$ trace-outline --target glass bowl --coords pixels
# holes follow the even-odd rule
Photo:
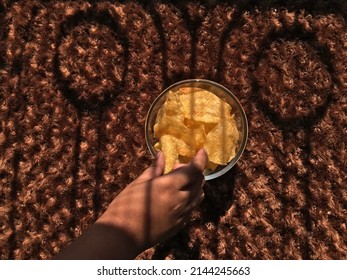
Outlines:
[[[160,93],[151,106],[148,112],[145,124],[145,135],[146,143],[151,154],[155,156],[157,152],[153,145],[159,140],[155,138],[153,129],[158,112],[160,108],[166,100],[166,96],[169,91],[178,89],[182,87],[189,87],[200,88],[211,92],[226,102],[232,107],[232,111],[235,115],[235,119],[238,130],[240,134],[240,138],[237,144],[235,157],[226,165],[220,165],[213,171],[205,171],[204,174],[206,181],[218,178],[231,169],[237,162],[241,156],[245,148],[248,135],[248,125],[246,115],[239,101],[234,94],[222,85],[212,81],[203,79],[189,79],[180,81],[170,86]]]

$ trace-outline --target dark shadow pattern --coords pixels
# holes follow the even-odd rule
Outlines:
[[[142,1],[130,3],[126,1],[107,1],[101,5],[88,0],[76,3],[38,0],[28,4],[16,1],[0,1],[0,70],[6,69],[16,92],[16,99],[10,113],[15,122],[14,144],[8,142],[5,150],[11,145],[16,148],[11,160],[13,172],[10,194],[0,200],[5,205],[10,205],[8,229],[12,231],[6,248],[0,248],[0,254],[9,259],[49,259],[95,221],[105,208],[105,197],[110,199],[141,171],[136,170],[129,174],[128,169],[144,169],[151,159],[139,135],[145,117],[143,113],[161,89],[178,80],[202,75],[197,66],[199,55],[199,31],[209,32],[212,27],[203,21],[218,7],[234,7],[235,11],[228,25],[218,40],[217,60],[204,61],[217,69],[207,77],[228,87],[239,97],[249,117],[250,132],[249,143],[242,158],[234,168],[222,177],[204,185],[205,200],[194,212],[191,219],[178,234],[141,255],[139,259],[308,259],[347,258],[346,225],[342,222],[347,205],[346,188],[339,184],[347,176],[342,161],[337,154],[325,165],[319,161],[318,148],[325,145],[329,151],[338,151],[339,139],[327,136],[328,141],[314,139],[321,131],[342,133],[344,117],[343,86],[342,82],[344,57],[339,36],[346,32],[346,1],[298,1]],[[324,87],[324,101],[305,114],[280,115],[283,107],[271,104],[275,97],[268,96],[266,90],[272,83],[260,81],[262,63],[276,71],[268,61],[274,46],[284,47],[288,42],[310,53],[321,67],[320,71],[330,80],[329,87]],[[105,90],[95,94],[91,85],[76,86],[74,73],[87,78],[86,69],[67,69],[72,65],[94,55],[78,45],[84,34],[92,34],[87,30],[80,31],[84,26],[99,28],[120,44],[120,63],[114,63],[120,70],[120,80],[109,80]],[[50,170],[49,159],[56,165],[61,160],[72,178],[61,178]],[[45,36],[52,41],[54,52],[44,53],[36,39]],[[144,239],[150,239],[151,220],[149,216],[144,216]],[[56,152],[47,158],[40,148],[47,139],[47,147],[55,147]],[[72,57],[63,52],[74,48],[88,54]],[[90,66],[106,65],[105,56],[93,61]],[[56,199],[53,194],[68,193],[68,202]],[[66,123],[55,121],[54,114],[66,114]],[[41,111],[52,119],[41,124],[38,120]],[[152,186],[148,186],[146,205],[151,209],[151,196]],[[39,215],[40,221],[35,221],[32,216],[43,211],[49,207],[48,215]],[[58,128],[61,132],[62,143],[52,136]],[[71,163],[65,155],[71,152],[63,149],[63,145],[72,149]],[[31,123],[33,107],[37,110],[36,123]],[[96,34],[94,47],[104,46]],[[41,83],[32,90],[31,78]],[[47,61],[41,65],[35,57],[45,57]],[[178,28],[184,29],[185,35],[172,32]],[[150,65],[153,69],[139,69],[141,65]],[[327,30],[335,36],[323,38]],[[32,106],[37,99],[43,108]],[[138,37],[132,30],[140,25]],[[0,173],[0,188],[7,188],[2,183],[3,178]],[[185,44],[184,52],[180,53],[180,43]],[[1,84],[9,83],[10,79],[0,79]],[[33,190],[20,182],[30,182]],[[35,129],[50,125],[36,134]],[[133,13],[139,6],[144,12]],[[29,164],[26,157],[35,155]],[[1,153],[0,159],[7,158],[6,153]],[[172,16],[171,22],[162,11]],[[150,53],[146,62],[143,53]],[[38,145],[31,143],[32,139],[38,140]],[[215,47],[214,42],[209,42],[211,49]],[[72,127],[74,132],[63,133]],[[31,172],[28,178],[19,178]],[[77,115],[75,120],[69,113]],[[30,138],[31,132],[36,138]]]
[[[96,9],[96,6],[92,6],[87,12],[79,12],[67,18],[66,21],[60,24],[60,30],[56,42],[56,53],[54,57],[54,71],[56,78],[56,84],[60,87],[66,98],[70,100],[78,110],[82,112],[90,111],[96,111],[104,109],[104,107],[111,105],[114,101],[118,94],[124,90],[125,76],[127,75],[128,47],[128,43],[123,31],[121,30],[116,21],[107,11],[100,11]],[[59,56],[59,51],[58,51],[64,37],[68,35],[73,28],[79,25],[83,25],[89,22],[94,23],[98,23],[107,27],[112,31],[114,36],[118,37],[124,49],[124,54],[123,65],[119,66],[123,69],[120,83],[115,85],[115,87],[109,92],[103,92],[104,97],[101,101],[94,99],[89,100],[85,98],[83,99],[79,98],[80,93],[70,87],[71,81],[66,81],[61,72],[60,68],[61,68]]]

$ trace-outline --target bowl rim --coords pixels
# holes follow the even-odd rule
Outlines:
[[[223,175],[229,171],[238,161],[241,157],[246,147],[248,139],[248,122],[247,117],[242,105],[238,99],[229,89],[222,85],[218,83],[211,80],[206,79],[192,78],[178,81],[164,89],[155,99],[152,103],[147,113],[145,123],[145,136],[146,144],[151,154],[155,157],[157,152],[155,150],[148,136],[149,124],[149,118],[155,106],[167,92],[173,88],[186,83],[193,83],[197,82],[209,84],[219,88],[228,94],[233,100],[235,102],[241,113],[241,122],[243,122],[244,129],[243,130],[243,140],[241,143],[240,148],[234,158],[225,166],[220,170],[214,173],[204,175],[206,181],[212,180],[217,178]]]

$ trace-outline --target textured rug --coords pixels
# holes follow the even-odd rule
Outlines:
[[[247,148],[237,166],[220,179],[205,185],[206,197],[184,229],[175,236],[141,254],[138,259],[347,259],[347,160],[346,156],[347,122],[346,72],[347,59],[346,4],[345,0],[335,1],[183,1],[140,2],[130,1],[0,1],[0,259],[49,259],[70,243],[97,219],[116,195],[148,166],[152,159],[145,144],[144,123],[149,106],[162,89],[179,80],[187,78],[204,78],[219,82],[230,89],[239,98],[247,114],[250,128]]]

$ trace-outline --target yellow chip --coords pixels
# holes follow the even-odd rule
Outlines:
[[[207,165],[207,169],[214,171],[220,165],[226,165],[235,155],[235,151],[239,136],[234,117],[231,113],[231,109],[230,105],[209,91],[193,87],[186,87],[178,90],[169,92],[165,102],[158,112],[154,128],[154,137],[158,138],[159,142],[155,144],[155,149],[163,151],[165,158],[165,173],[171,172],[176,162],[187,163],[193,158],[199,149],[204,148],[207,152],[209,160]]]
[[[222,118],[215,128],[210,131],[206,136],[204,147],[208,155],[209,160],[217,164],[226,165],[231,159],[235,157],[235,151],[239,137],[239,133],[237,129],[234,117],[231,116],[227,118]]]
[[[161,149],[164,154],[165,160],[165,166],[164,175],[172,170],[180,155],[192,158],[195,154],[196,153],[194,148],[189,146],[183,141],[182,140],[170,135],[162,135],[160,138],[160,143]]]
[[[154,144],[154,148],[158,151],[161,151],[161,147],[160,142],[158,142]]]
[[[159,139],[163,135],[171,135],[188,143],[192,140],[189,135],[189,131],[184,124],[184,115],[183,108],[177,94],[173,92],[168,92],[167,98],[165,102],[158,112],[156,120],[154,127],[154,137]]]
[[[184,87],[180,88],[177,92],[180,94],[194,94],[196,92],[203,90],[202,88],[194,87]]]
[[[194,146],[195,150],[197,151],[203,147],[205,141],[206,135],[205,131],[205,127],[203,123],[191,121],[186,119],[184,123],[189,130],[190,132],[191,137],[193,137],[195,142],[189,143]]]
[[[161,149],[164,155],[165,161],[165,165],[164,174],[165,174],[171,171],[177,161],[178,157],[177,149],[176,144],[174,137],[173,137],[169,135],[164,135],[160,137],[160,143]]]
[[[219,165],[211,161],[208,161],[207,166],[207,168],[211,170],[212,171],[214,171]]]
[[[179,155],[178,159],[179,163],[185,164],[189,163],[192,159],[192,157],[182,156],[184,155]]]
[[[206,90],[198,90],[191,93],[188,91],[182,91],[182,88],[180,92],[179,98],[182,104],[184,113],[187,119],[199,122],[208,123],[213,123],[217,124],[223,116],[231,115],[231,106],[214,94]]]

